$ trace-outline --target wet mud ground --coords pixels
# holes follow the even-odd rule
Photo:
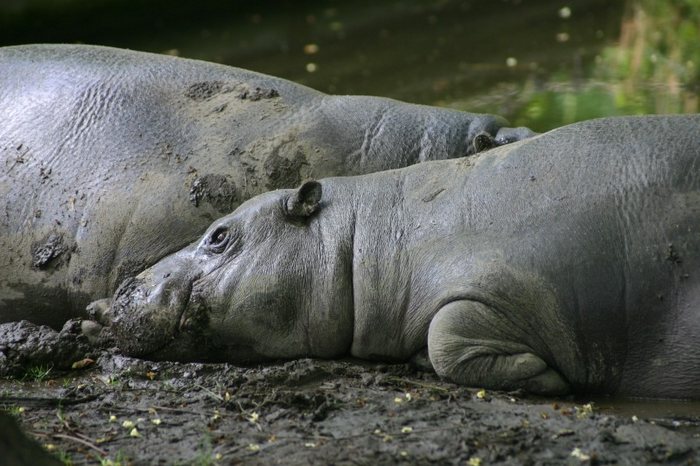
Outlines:
[[[637,416],[633,414],[641,405],[634,403],[618,413],[603,400],[589,404],[587,400],[530,398],[517,393],[498,393],[462,387],[439,380],[434,374],[417,371],[407,365],[374,364],[356,361],[321,361],[308,359],[245,369],[224,364],[157,363],[105,354],[90,368],[62,373],[31,370],[24,380],[0,380],[0,407],[16,416],[27,433],[68,464],[223,464],[348,464],[450,464],[469,465],[508,464],[700,464],[700,412],[696,404],[680,403],[672,416],[664,410],[641,410]]]

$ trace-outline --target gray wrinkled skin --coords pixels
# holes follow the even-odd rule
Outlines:
[[[88,302],[111,295],[120,283],[195,240],[214,219],[233,211],[244,200],[271,189],[297,187],[304,178],[361,174],[430,160],[456,157],[532,135],[529,130],[503,128],[505,122],[498,117],[407,104],[384,98],[353,96],[330,96],[282,79],[216,64],[111,48],[77,45],[34,45],[0,48],[0,194],[3,204],[0,214],[0,323],[25,319],[59,328],[69,317],[80,316]]]
[[[494,389],[521,389],[544,394],[582,392],[647,397],[700,398],[700,116],[657,116],[602,119],[578,123],[473,157],[444,161],[367,175],[308,182],[297,190],[277,190],[247,201],[233,213],[214,222],[200,240],[170,256],[123,285],[102,320],[111,323],[120,347],[128,353],[156,358],[243,361],[310,356],[329,358],[345,355],[382,360],[407,360],[427,349],[430,362],[439,375],[460,383]]]

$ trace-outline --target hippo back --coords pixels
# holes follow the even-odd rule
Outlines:
[[[92,300],[110,295],[118,283],[193,240],[213,219],[233,210],[243,200],[269,189],[294,186],[305,178],[369,172],[435,158],[454,157],[468,153],[473,134],[485,130],[493,132],[504,123],[498,118],[407,104],[381,98],[329,96],[285,80],[235,68],[186,59],[101,47],[69,45],[37,45],[0,48],[0,194],[5,201],[0,225],[0,322],[26,318],[57,325]]]

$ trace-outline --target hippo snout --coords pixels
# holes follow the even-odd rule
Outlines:
[[[193,283],[197,275],[178,261],[166,259],[134,278],[128,279],[121,284],[115,293],[109,312],[110,325],[118,347],[126,354],[133,356],[141,356],[150,354],[168,344],[181,332],[190,330],[204,321],[203,313],[198,305],[192,312],[188,309]]]

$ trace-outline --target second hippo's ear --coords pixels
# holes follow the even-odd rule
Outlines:
[[[286,215],[296,217],[308,217],[317,211],[319,206],[322,195],[322,187],[320,183],[312,180],[304,183],[293,193],[289,197],[286,202]]]

